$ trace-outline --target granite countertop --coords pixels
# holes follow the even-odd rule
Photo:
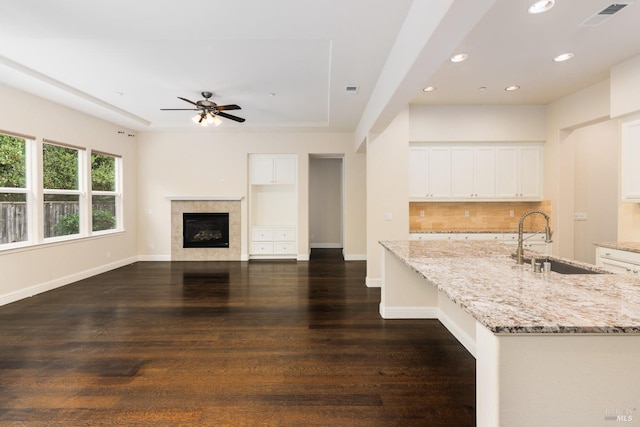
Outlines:
[[[593,245],[613,249],[615,249],[633,252],[640,253],[640,243],[636,242],[595,242]]]
[[[534,273],[529,265],[517,265],[512,257],[513,247],[504,243],[479,241],[383,241],[382,245],[463,309],[495,334],[530,333],[579,333],[592,334],[615,333],[640,333],[640,279],[625,275],[607,274],[582,274]],[[573,264],[598,268],[571,260]],[[547,256],[551,259],[570,261],[559,257]],[[525,256],[536,253],[525,250]]]

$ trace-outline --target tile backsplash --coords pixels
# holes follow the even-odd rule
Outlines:
[[[551,201],[537,202],[410,202],[410,232],[441,231],[476,232],[517,232],[520,218],[527,210],[538,209],[549,215],[553,224]],[[531,215],[525,221],[524,231],[538,231],[544,229],[546,220],[540,215]]]

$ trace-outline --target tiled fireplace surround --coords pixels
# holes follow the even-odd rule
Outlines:
[[[241,198],[223,197],[177,197],[170,197],[171,201],[171,261],[241,261]],[[183,248],[183,213],[226,213],[229,212],[229,248]]]

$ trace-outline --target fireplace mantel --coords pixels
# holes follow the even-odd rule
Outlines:
[[[171,195],[164,197],[170,200],[183,201],[241,201],[245,196],[175,196]]]

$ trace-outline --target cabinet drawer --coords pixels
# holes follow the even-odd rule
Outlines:
[[[290,242],[294,242],[296,239],[296,230],[293,228],[276,228],[274,232],[274,238],[273,240],[277,241]]]
[[[619,261],[636,264],[640,266],[640,254],[638,253],[616,249],[607,248],[603,247],[598,247],[598,254],[601,258],[606,259],[618,260]]]
[[[464,233],[459,235],[459,240],[467,240],[488,241],[502,241],[503,239],[502,233]]]
[[[274,244],[271,242],[252,242],[251,247],[251,254],[273,254],[274,252]]]
[[[295,254],[296,252],[295,244],[292,242],[275,242],[273,245],[273,252],[276,254]]]
[[[272,228],[252,228],[252,241],[258,242],[264,242],[262,241],[268,242],[274,240],[274,233]]]

